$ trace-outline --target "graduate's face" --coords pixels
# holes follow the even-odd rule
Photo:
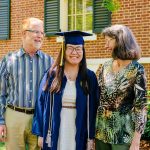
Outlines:
[[[83,57],[83,45],[77,45],[67,44],[66,47],[65,57],[66,63],[68,63],[74,65],[79,65]]]

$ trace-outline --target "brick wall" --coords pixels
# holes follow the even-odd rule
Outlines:
[[[112,17],[113,19],[112,24],[114,24],[119,23],[127,25],[131,28],[137,39],[141,47],[142,51],[142,56],[146,57],[150,57],[150,20],[150,0],[121,0],[121,8],[118,12],[113,14]]]
[[[121,7],[119,11],[115,13],[112,14],[112,24],[124,24],[130,27],[137,38],[142,50],[142,56],[145,57],[150,57],[150,4],[150,0],[121,0]],[[21,39],[20,26],[23,19],[29,17],[34,16],[32,17],[37,17],[43,20],[44,16],[44,0],[12,0],[11,3],[11,39],[9,40],[0,41],[0,58],[4,56],[7,52],[11,51],[16,50],[21,47]],[[87,41],[85,46],[87,53],[87,58],[101,58],[110,57],[110,52],[106,51],[104,48],[104,42],[100,34],[98,35],[97,36],[97,40],[93,41]],[[46,37],[42,48],[45,52],[51,55],[55,58],[56,55],[60,48],[60,43],[56,43],[56,39],[53,37]],[[148,87],[150,90],[150,64],[145,64],[148,80]]]

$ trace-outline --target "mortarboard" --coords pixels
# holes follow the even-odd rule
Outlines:
[[[83,46],[84,42],[83,36],[91,36],[92,34],[86,32],[78,31],[69,31],[67,32],[57,32],[56,35],[63,36],[64,36],[64,43],[67,44],[79,45],[82,44]]]
[[[61,32],[57,32],[55,35],[63,36],[64,37],[62,45],[62,49],[61,58],[60,66],[62,66],[62,64],[64,52],[63,47],[64,49],[64,44],[68,44],[79,45],[84,45],[84,41],[83,36],[90,36],[93,34],[89,33],[80,31],[76,30],[76,31]]]

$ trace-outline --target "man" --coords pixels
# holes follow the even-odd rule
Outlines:
[[[0,141],[6,141],[6,150],[24,150],[27,144],[29,150],[38,150],[37,143],[37,137],[31,133],[32,120],[34,111],[34,107],[37,96],[40,81],[43,76],[45,71],[52,65],[53,59],[49,56],[43,53],[40,49],[42,45],[44,36],[43,22],[39,19],[35,18],[28,18],[23,21],[22,28],[22,47],[18,51],[7,54],[2,60],[0,66]]]

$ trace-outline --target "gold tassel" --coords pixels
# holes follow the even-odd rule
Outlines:
[[[62,47],[61,55],[60,66],[64,65],[63,64],[63,60],[64,52],[64,40],[63,38]]]

